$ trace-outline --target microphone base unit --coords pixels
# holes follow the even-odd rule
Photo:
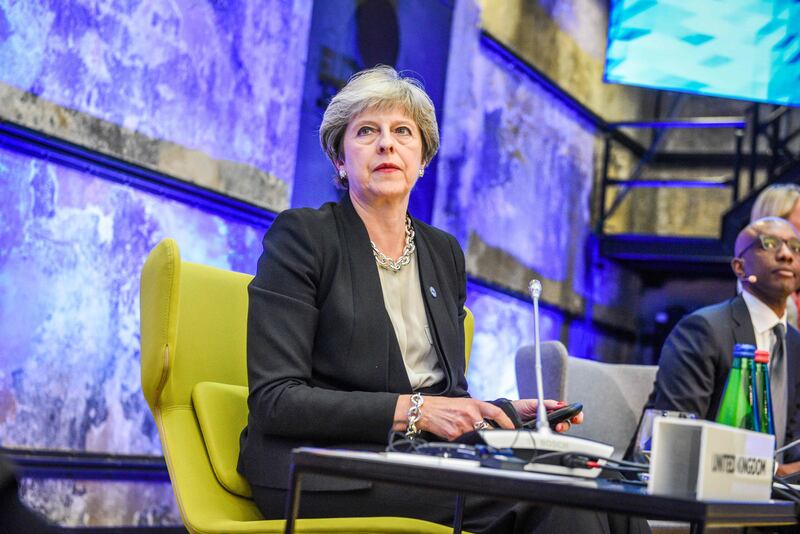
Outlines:
[[[611,445],[576,437],[553,433],[539,433],[531,431],[511,430],[480,430],[481,437],[486,444],[497,449],[511,449],[518,458],[525,460],[524,462],[505,463],[494,467],[512,468],[518,470],[588,478],[597,478],[603,469],[597,467],[572,467],[577,462],[567,461],[578,457],[595,462],[600,466],[605,464],[604,458],[610,458],[614,450]]]

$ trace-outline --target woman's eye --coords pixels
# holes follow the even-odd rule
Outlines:
[[[358,129],[357,134],[358,135],[367,135],[373,131],[372,127],[367,126],[363,126]]]
[[[411,131],[409,127],[405,126],[401,126],[396,129],[397,133],[398,133],[402,135],[410,135]]]

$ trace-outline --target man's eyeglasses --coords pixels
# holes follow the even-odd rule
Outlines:
[[[737,254],[737,257],[741,257],[745,252],[757,244],[759,244],[763,250],[770,251],[778,250],[785,243],[794,256],[800,256],[800,239],[794,238],[784,239],[776,236],[765,234],[758,234],[758,240],[755,240],[743,249]]]

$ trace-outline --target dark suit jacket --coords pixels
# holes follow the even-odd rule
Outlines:
[[[739,295],[730,300],[701,309],[683,318],[671,332],[662,349],[656,381],[645,408],[652,408],[693,412],[708,420],[715,420],[732,361],[733,346],[738,343],[755,344],[755,336],[749,312],[743,297]],[[787,444],[800,436],[800,397],[798,393],[798,366],[800,362],[800,333],[790,326],[786,334],[788,406],[786,440]],[[784,457],[787,461],[800,457],[797,446]]]
[[[385,448],[398,396],[412,391],[391,322],[385,308],[377,266],[373,256],[367,231],[346,194],[342,202],[325,204],[319,209],[289,209],[278,215],[263,240],[264,250],[249,289],[248,339],[249,419],[241,438],[239,469],[251,484],[282,489],[287,488],[291,449],[301,446],[333,446],[378,450]],[[423,298],[444,378],[431,392],[449,396],[466,396],[463,323],[466,286],[463,252],[455,238],[414,218],[416,248]],[[347,489],[367,486],[363,482],[304,477],[303,488],[313,490]]]

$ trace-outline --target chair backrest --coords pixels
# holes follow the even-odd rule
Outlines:
[[[585,419],[584,423],[573,428],[571,434],[614,445],[614,458],[621,458],[636,430],[640,415],[654,383],[657,366],[605,363],[580,358],[570,357],[567,365],[566,398],[572,402],[583,402]]]
[[[141,336],[141,375],[143,392],[156,421],[174,492],[185,524],[191,532],[281,531],[275,522],[264,521],[252,500],[249,484],[236,470],[239,452],[239,435],[247,421],[246,321],[248,305],[247,285],[253,276],[182,261],[177,244],[171,239],[164,239],[150,252],[142,272],[140,296]],[[472,313],[468,310],[465,322],[466,356],[468,362],[474,325]],[[417,521],[393,518],[395,523],[428,531],[440,526]],[[316,521],[327,528],[340,519]]]
[[[465,373],[468,372],[473,338],[474,334],[474,316],[470,309],[465,307],[466,315],[464,323],[465,343]]]
[[[566,348],[558,341],[548,341],[541,344],[544,397],[583,403],[584,409],[584,423],[571,429],[570,434],[614,445],[614,457],[621,458],[636,429],[640,414],[654,383],[657,366],[614,364],[600,362],[568,356]],[[535,367],[533,346],[523,346],[518,350],[515,361],[519,398],[535,398],[537,391],[534,371]]]
[[[143,391],[152,410],[157,404],[164,408],[189,405],[193,388],[199,382],[210,381],[243,386],[247,386],[246,345],[247,286],[253,276],[182,261],[177,245],[172,239],[164,239],[151,252],[142,271],[141,302],[142,381]]]
[[[140,301],[141,329],[141,371],[143,392],[156,421],[174,492],[185,524],[191,532],[224,532],[234,528],[235,523],[257,521],[262,518],[254,503],[248,497],[251,489],[235,468],[238,455],[238,436],[247,417],[246,332],[247,286],[252,276],[181,261],[177,245],[173,239],[165,239],[152,250],[142,270]],[[202,388],[204,383],[217,384],[210,387]]]
[[[544,398],[560,399],[565,398],[566,371],[568,359],[568,353],[563,344],[558,341],[547,341],[541,343],[542,370]],[[537,398],[537,388],[535,374],[535,350],[533,344],[520,347],[515,356],[515,364],[517,387],[520,398]]]

